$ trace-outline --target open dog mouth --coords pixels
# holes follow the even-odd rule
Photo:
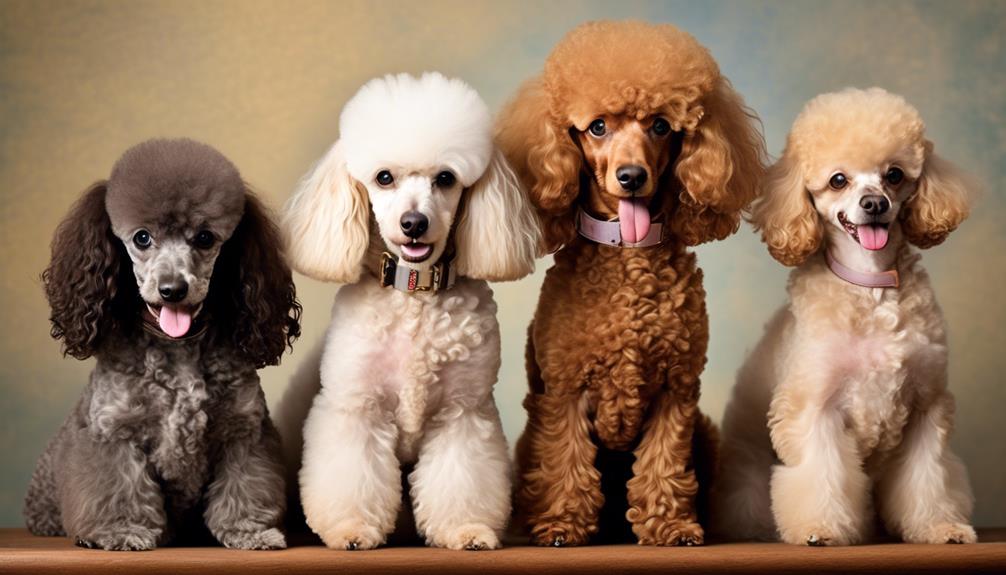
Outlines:
[[[873,223],[855,224],[850,221],[844,212],[838,212],[838,219],[843,228],[863,247],[869,250],[881,250],[886,246],[889,236],[889,224],[877,222]]]
[[[651,216],[648,204],[650,198],[634,197],[619,198],[618,214],[622,241],[628,243],[637,243],[642,241],[648,236],[651,225]]]
[[[402,257],[405,261],[412,263],[419,263],[428,259],[433,252],[433,245],[424,243],[413,240],[409,243],[400,245]]]
[[[180,305],[168,305],[156,306],[146,302],[148,311],[158,320],[158,325],[164,333],[173,338],[179,338],[184,336],[189,332],[194,318],[202,310],[202,303],[195,307]]]

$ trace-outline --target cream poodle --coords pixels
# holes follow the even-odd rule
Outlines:
[[[300,370],[277,413],[289,460],[297,461],[303,432],[303,458],[299,476],[302,503],[307,523],[331,549],[367,549],[382,544],[394,527],[403,501],[402,468],[412,468],[407,478],[417,530],[430,545],[458,549],[497,548],[510,511],[511,481],[506,442],[492,392],[500,364],[500,337],[493,294],[486,280],[514,280],[532,272],[539,239],[538,223],[518,181],[493,142],[491,114],[476,92],[465,83],[433,73],[418,78],[403,74],[369,81],[345,106],[340,119],[341,138],[304,179],[288,205],[284,223],[294,268],[314,278],[347,284],[336,295],[330,328],[317,364]]]
[[[967,217],[975,184],[934,152],[918,112],[900,97],[875,88],[822,95],[810,102],[795,122],[781,159],[770,169],[762,195],[753,206],[752,220],[776,260],[795,267],[788,282],[789,303],[770,320],[764,337],[741,370],[723,421],[723,444],[714,513],[721,533],[734,538],[779,538],[792,544],[841,545],[864,541],[874,523],[874,506],[889,533],[915,543],[963,543],[977,541],[969,521],[973,500],[965,468],[947,444],[953,425],[954,400],[947,388],[947,340],[945,323],[919,256],[909,245],[926,248],[939,244]]]

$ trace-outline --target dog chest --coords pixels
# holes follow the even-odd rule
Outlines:
[[[147,408],[150,418],[147,425],[145,446],[149,459],[159,478],[173,495],[176,503],[185,506],[191,505],[198,498],[208,473],[206,432],[208,419],[207,409],[209,396],[199,361],[199,350],[194,346],[171,346],[166,348],[156,347],[148,349],[145,362],[145,385]]]

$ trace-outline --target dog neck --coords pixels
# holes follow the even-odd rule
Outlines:
[[[825,258],[830,270],[841,279],[859,286],[872,288],[885,287],[899,287],[898,270],[898,258],[903,241],[903,235],[899,225],[892,223],[889,240],[886,246],[879,250],[867,250],[844,231],[831,226],[827,230]]]
[[[387,251],[383,241],[375,230],[372,230],[371,239],[365,259],[365,270],[384,287],[390,287],[406,293],[415,293],[419,292],[436,293],[450,289],[455,284],[457,277],[454,261],[455,251],[449,246],[433,265],[422,268],[412,267]]]
[[[636,242],[628,242],[623,240],[617,209],[617,200],[605,193],[593,178],[589,178],[587,185],[587,199],[578,205],[574,217],[574,224],[579,236],[598,244],[610,247],[623,248],[638,248],[656,246],[666,241],[665,224],[656,220],[661,219],[662,211],[654,218],[651,214],[651,224],[647,236]],[[615,207],[608,204],[615,201]],[[592,214],[600,214],[599,218]]]

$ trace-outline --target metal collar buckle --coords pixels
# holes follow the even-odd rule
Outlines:
[[[392,287],[405,292],[436,292],[447,289],[453,286],[455,278],[455,273],[449,261],[441,261],[433,265],[430,270],[424,272],[403,266],[398,266],[397,257],[390,253],[382,252],[381,275],[380,279],[382,287]]]

